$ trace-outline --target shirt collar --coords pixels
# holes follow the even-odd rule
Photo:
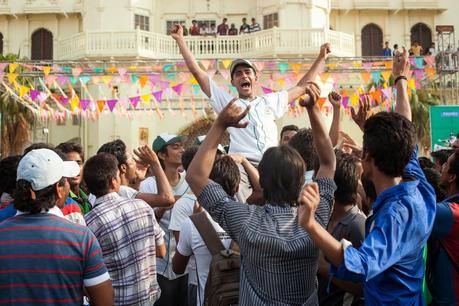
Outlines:
[[[52,214],[59,217],[64,218],[64,216],[60,208],[59,208],[55,205],[47,211],[45,209],[41,209],[43,210],[39,213],[47,213]],[[17,209],[16,216],[21,215],[28,214],[28,212],[24,212],[18,210]]]
[[[281,206],[273,204],[266,204],[265,207],[266,211],[267,211],[274,214],[286,214],[293,213],[294,209],[294,207],[293,207],[288,204],[283,204],[286,206]]]
[[[457,193],[444,199],[442,202],[451,202],[451,199],[459,197],[459,193]]]
[[[359,207],[358,209],[357,205],[354,205],[346,214],[339,222],[340,223],[344,225],[348,225],[354,220],[356,216],[359,212]]]
[[[97,197],[95,201],[93,206],[95,207],[97,205],[103,202],[113,200],[118,200],[122,198],[116,192],[112,192],[100,197]]]
[[[392,198],[397,199],[406,194],[410,194],[414,193],[419,183],[419,180],[410,181],[402,182],[396,185],[385,190],[378,195],[372,207],[373,213],[375,213],[379,209],[382,204],[387,202]]]

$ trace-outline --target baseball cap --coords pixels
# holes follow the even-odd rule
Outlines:
[[[169,145],[182,141],[183,137],[178,135],[172,134],[163,133],[156,137],[156,138],[153,143],[152,147],[155,152],[159,152],[160,151],[168,145]]]
[[[63,161],[57,153],[48,149],[36,149],[38,150],[33,150],[28,153],[20,160],[17,171],[17,180],[24,180],[30,182],[33,190],[38,191],[57,183],[62,177],[74,177],[79,175],[80,171],[79,165],[74,161]]]
[[[198,136],[194,142],[195,145],[201,145],[203,142],[206,136],[207,135],[200,135],[202,136]],[[226,154],[227,153],[223,146],[220,144],[218,144],[217,149],[220,153]]]
[[[230,75],[232,76],[234,71],[237,66],[241,65],[248,66],[254,70],[255,73],[257,71],[255,67],[249,60],[243,59],[237,59],[233,61],[230,68]]]

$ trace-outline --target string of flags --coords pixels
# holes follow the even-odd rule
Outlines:
[[[183,61],[139,65],[120,63],[100,66],[100,63],[83,62],[70,65],[59,64],[45,65],[18,62],[14,63],[0,62],[0,71],[1,89],[5,91],[17,101],[27,107],[39,118],[44,120],[51,119],[63,121],[75,115],[96,120],[102,113],[108,112],[132,118],[132,110],[145,110],[164,118],[163,110],[167,108],[172,115],[177,115],[171,105],[172,101],[178,101],[180,113],[185,116],[185,108],[191,108],[193,115],[197,115],[196,102],[200,100],[203,109],[206,104],[206,97],[202,92],[197,81],[188,71]],[[346,113],[350,114],[350,107],[357,107],[360,99],[365,95],[371,96],[373,106],[382,110],[390,110],[393,106],[394,91],[390,84],[392,61],[389,57],[387,60],[344,60],[328,62],[324,70],[319,76],[317,81],[341,93],[343,107]],[[255,60],[253,63],[259,74],[260,93],[266,94],[295,85],[313,63],[287,60]],[[411,68],[408,78],[408,89],[410,94],[420,88],[423,83],[431,81],[436,77],[435,56],[410,57]],[[230,84],[230,74],[229,70],[232,60],[200,60],[199,64],[211,77],[220,78],[220,87],[237,96],[237,89]],[[289,113],[295,117],[304,111],[295,100],[290,104]],[[332,112],[326,97],[321,97],[317,103],[326,114]]]

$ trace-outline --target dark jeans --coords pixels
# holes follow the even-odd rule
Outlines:
[[[157,279],[159,286],[161,289],[161,294],[160,299],[153,305],[158,306],[186,306],[187,304],[188,278],[188,274],[173,280],[169,280],[169,279],[157,273]],[[189,306],[194,306],[193,304]]]

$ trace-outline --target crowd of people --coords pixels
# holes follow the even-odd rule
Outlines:
[[[259,96],[255,94],[257,74],[252,62],[242,59],[234,60],[231,66],[231,84],[237,88],[238,97],[233,97],[219,87],[200,67],[185,42],[182,26],[175,26],[171,32],[188,67],[218,115],[208,133],[198,138],[193,146],[185,147],[183,137],[170,133],[159,134],[151,145],[132,150],[120,139],[103,144],[96,154],[86,160],[82,147],[76,143],[63,143],[55,147],[45,144],[33,144],[20,156],[11,156],[0,161],[0,304],[13,305],[191,305],[453,305],[459,304],[459,154],[459,139],[450,149],[432,153],[433,160],[419,156],[407,92],[408,54],[404,49],[393,58],[393,72],[397,94],[395,111],[372,114],[370,97],[362,97],[357,111],[352,110],[352,118],[363,133],[363,146],[359,146],[340,126],[341,96],[334,91],[327,96],[333,108],[333,123],[328,131],[317,103],[322,90],[314,81],[331,51],[330,44],[324,44],[309,71],[290,89]],[[287,113],[289,103],[298,99],[307,112],[311,128],[283,127],[279,139],[275,120]],[[231,135],[228,153],[220,144],[226,130]]]
[[[436,47],[435,42],[432,42],[427,50],[424,50],[420,43],[417,41],[413,41],[412,45],[408,51],[410,56],[419,56],[428,55],[435,56],[439,53]],[[384,47],[382,52],[382,56],[389,57],[395,56],[398,52],[400,52],[398,44],[394,44],[392,49],[390,48],[390,44],[387,40],[384,44]]]
[[[193,36],[204,36],[231,35],[246,34],[261,31],[262,28],[255,18],[251,18],[251,22],[249,25],[247,22],[247,18],[243,17],[241,27],[240,25],[239,30],[234,23],[231,23],[230,27],[227,23],[228,19],[223,17],[222,23],[217,26],[215,23],[211,23],[209,27],[205,22],[199,22],[196,20],[192,20],[192,24],[188,30],[186,23],[182,22],[181,25],[183,29],[183,35],[186,36],[190,35]]]

